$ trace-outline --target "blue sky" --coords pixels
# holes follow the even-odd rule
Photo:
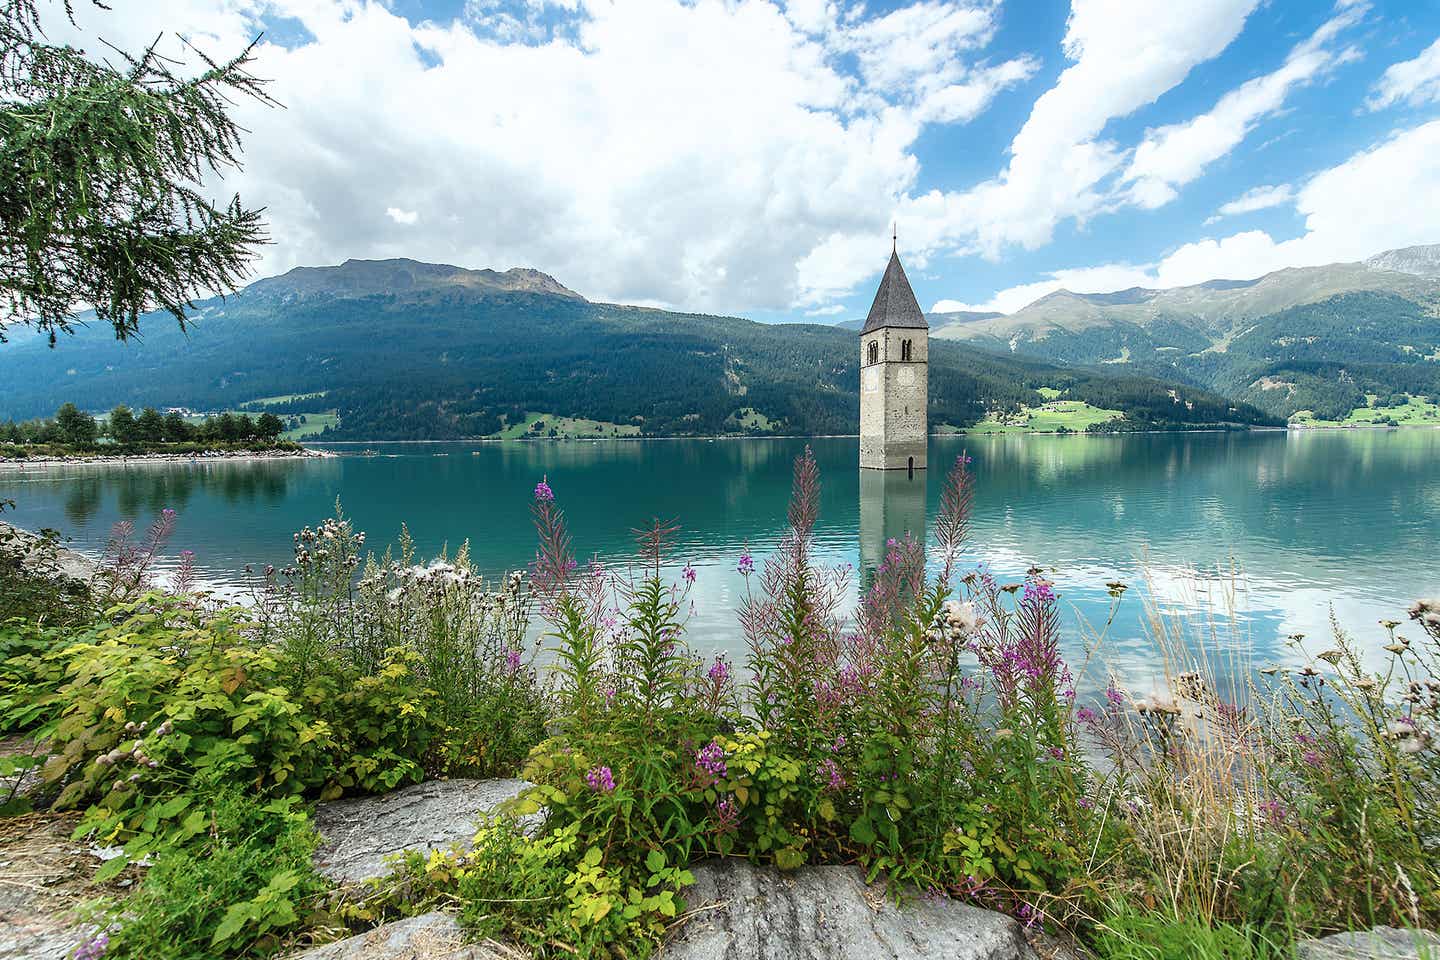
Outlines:
[[[132,47],[167,29],[218,55],[265,31],[256,66],[286,110],[244,105],[246,169],[214,187],[267,206],[275,241],[256,268],[262,274],[353,257],[409,256],[477,267],[536,266],[592,298],[763,318],[836,320],[863,315],[889,250],[889,224],[898,221],[901,251],[923,307],[1014,309],[1052,289],[1103,290],[1256,275],[1278,267],[1358,259],[1386,248],[1440,240],[1440,3],[1270,0],[934,0],[866,4],[824,0],[172,0],[109,14],[86,10],[81,27]]]

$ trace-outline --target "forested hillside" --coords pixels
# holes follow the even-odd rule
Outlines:
[[[1307,411],[1319,420],[1338,420],[1370,403],[1422,397],[1440,401],[1440,247],[1418,247],[1386,252],[1363,263],[1285,270],[1251,281],[1220,281],[1169,290],[1132,289],[1109,294],[1053,293],[1008,316],[947,324],[936,331],[939,338],[1062,364],[1094,364],[1185,383],[1252,403],[1281,418]]]
[[[635,427],[648,436],[756,432],[809,434],[854,433],[858,427],[858,353],[855,332],[809,324],[769,325],[738,319],[588,302],[570,293],[449,284],[405,285],[396,293],[371,294],[375,264],[346,264],[331,275],[307,271],[296,284],[274,277],[226,300],[206,302],[188,339],[161,317],[147,325],[144,342],[119,345],[92,328],[47,350],[41,343],[16,343],[0,349],[0,373],[7,381],[0,417],[47,415],[63,399],[97,411],[118,403],[219,410],[264,398],[325,393],[271,407],[278,412],[335,409],[340,423],[326,435],[339,439],[440,439],[494,435],[535,412]],[[1067,369],[956,344],[936,343],[931,354],[931,423],[966,427],[991,410],[1038,403],[1035,387],[1050,386],[1098,406],[1122,410],[1138,425],[1271,422],[1259,411],[1199,390],[1122,372]]]

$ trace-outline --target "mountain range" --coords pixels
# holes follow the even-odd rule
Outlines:
[[[931,321],[933,337],[1063,365],[1104,365],[1204,388],[1260,407],[1277,416],[1341,419],[1373,398],[1424,396],[1440,400],[1440,250],[1440,244],[1386,251],[1361,262],[1280,270],[1249,281],[1218,280],[1174,289],[1133,288],[1109,293],[1080,294],[1061,289],[1011,314]]]
[[[853,434],[858,430],[859,351],[855,332],[820,324],[764,324],[742,319],[592,302],[534,269],[477,270],[398,259],[301,268],[257,282],[226,298],[199,302],[188,335],[163,315],[144,318],[139,341],[118,343],[99,325],[90,325],[51,349],[37,336],[0,345],[0,419],[48,415],[64,400],[98,412],[118,403],[213,410],[263,407],[285,415],[328,413],[327,437],[335,439],[446,439],[557,431],[604,435]],[[1057,395],[1126,414],[1119,429],[1275,423],[1275,418],[1202,388],[1113,368],[1054,363],[942,340],[930,351],[931,422],[938,427],[964,428],[990,413],[1038,406]]]

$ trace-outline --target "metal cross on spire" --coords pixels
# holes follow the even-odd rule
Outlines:
[[[892,254],[897,252],[898,248],[898,225],[894,222],[892,222]]]

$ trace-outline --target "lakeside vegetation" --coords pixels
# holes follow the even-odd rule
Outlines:
[[[1316,427],[1388,426],[1419,426],[1440,427],[1440,404],[1425,397],[1417,397],[1406,394],[1397,394],[1384,398],[1370,393],[1365,399],[1365,405],[1352,410],[1342,419],[1317,419],[1312,410],[1299,410],[1289,421],[1294,425]]]
[[[1021,405],[1019,409],[1011,412],[999,411],[987,414],[985,418],[961,432],[976,434],[1043,433],[1088,432],[1101,425],[1123,420],[1125,416],[1124,411],[1102,409],[1080,400],[1062,399],[1064,393],[1056,388],[1040,387],[1036,392],[1043,401],[1036,406]]]
[[[153,407],[146,407],[137,415],[124,405],[116,406],[105,419],[99,419],[67,402],[58,409],[54,417],[20,422],[0,420],[0,459],[21,459],[47,457],[141,456],[163,454],[181,455],[250,451],[297,452],[303,449],[285,437],[285,424],[272,413],[264,412],[257,418],[228,412],[196,419],[173,410],[163,415]]]
[[[1265,667],[1237,687],[1216,683],[1201,650],[1157,623],[1157,658],[1167,664],[1168,688],[1142,696],[1059,655],[1060,587],[1036,571],[1011,584],[957,561],[968,540],[971,482],[963,457],[947,479],[931,545],[940,567],[927,577],[923,545],[896,540],[853,616],[843,606],[847,573],[817,565],[811,555],[821,481],[809,453],[797,460],[786,537],[770,558],[736,557],[747,587],[737,609],[737,661],[697,657],[684,643],[693,569],[672,579],[674,527],[658,523],[641,533],[638,568],[579,563],[558,491],[539,481],[532,502],[539,549],[530,570],[487,584],[470,568],[466,549],[426,562],[403,537],[397,553],[373,556],[343,514],[296,535],[293,564],[257,577],[253,606],[233,609],[189,592],[184,560],[172,594],[155,593],[145,576],[177,519],[168,513],[142,538],[122,526],[98,574],[64,601],[35,566],[0,564],[0,729],[31,747],[2,761],[12,785],[5,810],[80,811],[78,832],[125,848],[97,878],[132,882],[96,908],[111,957],[263,956],[449,902],[476,935],[499,936],[542,956],[644,956],[683,909],[690,867],[707,856],[740,856],[788,870],[819,863],[855,863],[903,899],[924,891],[977,903],[1077,938],[1102,959],[1192,957],[1201,942],[1225,958],[1282,957],[1304,932],[1440,922],[1439,821],[1432,799],[1440,782],[1440,601],[1418,601],[1403,620],[1353,639],[1337,626],[1294,671]],[[474,851],[401,858],[393,876],[360,889],[333,891],[313,873],[309,809],[322,798],[387,790],[430,777],[520,775],[536,785],[480,831]],[[544,828],[527,834],[514,819],[545,806]],[[1138,602],[1122,583],[1111,585],[1114,603]]]

